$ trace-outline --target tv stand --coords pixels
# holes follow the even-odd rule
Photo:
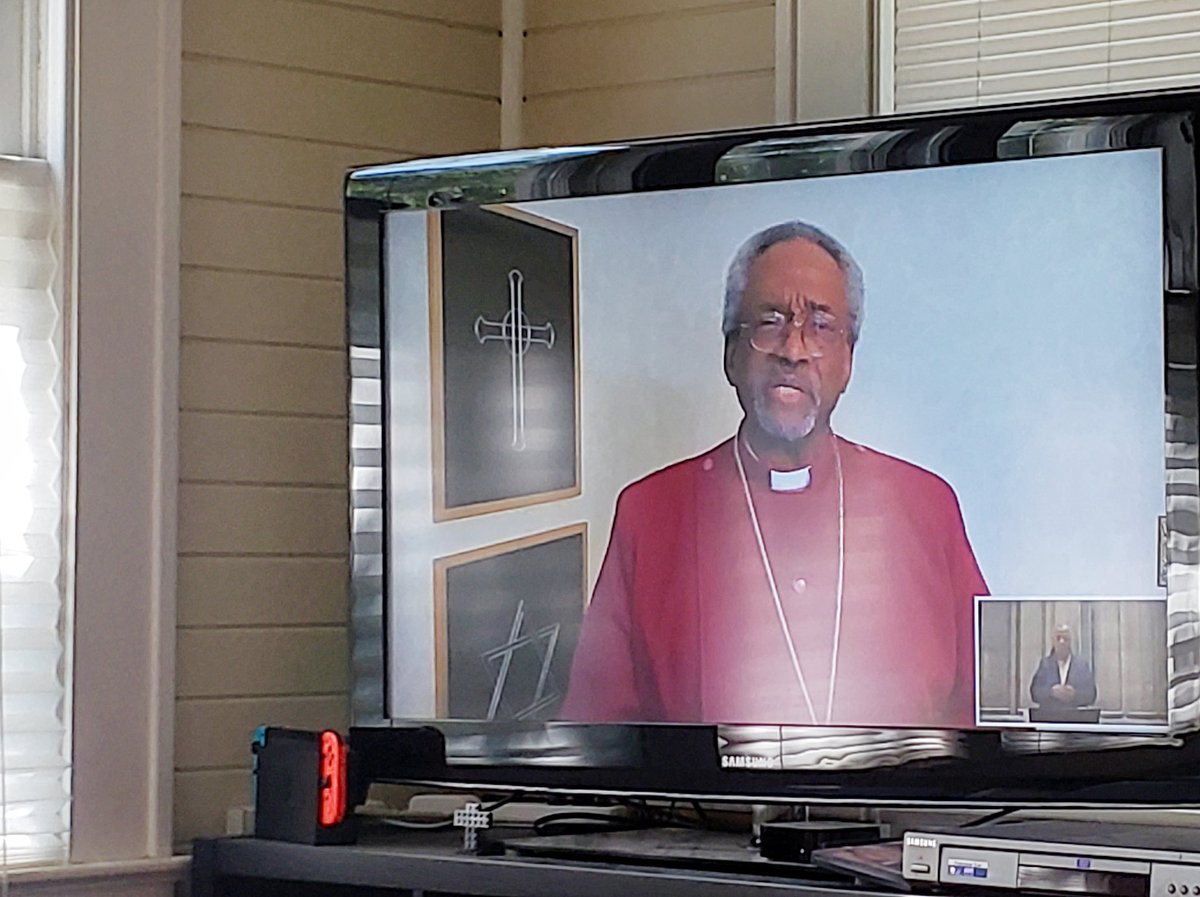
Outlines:
[[[846,882],[846,877],[805,863],[778,862],[763,858],[756,847],[751,846],[749,832],[739,833],[666,827],[645,829],[509,838],[504,841],[509,856],[524,858],[689,870],[693,872],[715,872],[762,877],[800,879],[811,882]]]
[[[286,894],[290,897],[354,895],[361,897],[381,897],[385,895],[463,897],[625,897],[742,897],[750,891],[757,897],[843,897],[849,892],[864,897],[886,897],[885,892],[857,889],[813,877],[783,878],[740,873],[736,874],[686,868],[515,856],[475,856],[459,854],[460,835],[456,832],[370,833],[354,846],[312,846],[247,838],[198,839],[194,844],[191,897],[263,897]]]

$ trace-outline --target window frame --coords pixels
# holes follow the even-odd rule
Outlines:
[[[874,93],[872,114],[882,116],[895,114],[895,40],[896,0],[872,0],[873,4],[873,75],[873,83]]]
[[[65,99],[60,89],[67,84],[64,52],[57,66],[50,55],[64,50],[65,41],[55,41],[55,34],[65,35],[65,12],[55,0],[0,0],[0,153],[49,167],[50,180],[46,211],[54,217],[48,241],[55,262],[49,288],[63,323],[56,339],[61,356],[61,454],[59,536],[60,631],[62,692],[57,717],[63,724],[61,752],[68,763],[65,775],[70,776],[72,699],[72,573],[70,560],[73,542],[73,467],[71,461],[71,382],[73,366],[69,345],[69,312],[67,308],[65,234],[67,227],[64,211],[66,159]],[[10,880],[41,868],[55,868],[62,860],[45,860],[49,867],[22,858],[0,868],[0,876]],[[65,816],[68,852],[70,811]],[[46,124],[53,120],[64,124],[51,130]],[[69,783],[65,789],[67,799],[72,798]]]
[[[64,126],[30,129],[26,145],[50,161],[62,207],[58,283],[66,312],[66,525],[67,580],[74,588],[67,619],[68,662],[73,668],[70,691],[72,800],[69,865],[0,871],[9,882],[40,886],[51,881],[62,895],[138,893],[168,897],[186,877],[188,859],[172,856],[174,745],[179,326],[180,163],[182,0],[138,0],[104,5],[78,0],[21,0],[40,4],[41,91],[26,113]]]
[[[863,117],[878,113],[876,76],[877,34],[881,0],[776,0],[774,28],[774,118],[776,124]],[[826,47],[836,47],[836,52],[828,53]]]
[[[49,0],[0,0],[0,154],[44,158],[46,154],[47,99],[45,62],[48,56],[48,37],[51,13]]]
[[[0,154],[13,155],[26,155],[22,127],[22,109],[25,78],[24,71],[23,48],[26,44],[23,20],[25,0],[0,0]]]
[[[73,740],[71,864],[170,857],[172,838],[179,315],[181,0],[134,0],[116,5],[54,0],[50,59],[67,59],[60,90],[67,138],[48,153],[61,173],[67,204],[64,262],[74,380],[75,558]]]

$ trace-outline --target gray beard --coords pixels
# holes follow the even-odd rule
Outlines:
[[[799,424],[791,426],[782,424],[770,415],[767,410],[765,397],[755,394],[753,402],[753,409],[757,425],[762,432],[772,437],[788,442],[797,442],[809,436],[815,428],[818,416],[819,406],[814,407]]]

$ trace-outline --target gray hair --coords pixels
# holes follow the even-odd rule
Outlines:
[[[748,281],[750,265],[760,256],[777,244],[794,240],[801,240],[813,243],[828,253],[836,262],[846,278],[847,300],[850,318],[849,341],[851,347],[857,342],[864,316],[864,286],[861,268],[843,244],[816,226],[800,220],[793,220],[770,226],[752,235],[741,245],[729,266],[725,284],[723,326],[723,332],[727,337],[738,329],[740,305]]]

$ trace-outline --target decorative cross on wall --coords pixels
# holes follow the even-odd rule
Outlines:
[[[524,310],[523,283],[525,278],[519,269],[513,268],[508,272],[509,290],[509,309],[500,321],[491,321],[480,315],[474,321],[474,333],[480,345],[490,341],[503,341],[508,348],[511,364],[512,414],[512,448],[517,451],[522,451],[526,448],[525,427],[525,404],[524,357],[531,345],[538,344],[550,349],[556,340],[552,322],[532,326]]]
[[[540,711],[553,704],[560,697],[555,690],[547,691],[552,663],[561,626],[556,623],[545,626],[533,633],[523,635],[525,613],[523,599],[517,605],[507,642],[482,654],[485,663],[500,660],[487,715],[488,720],[495,719],[506,686],[513,655],[521,649],[533,650],[540,655],[541,667],[535,690],[530,702],[514,714],[515,719],[533,718]]]

